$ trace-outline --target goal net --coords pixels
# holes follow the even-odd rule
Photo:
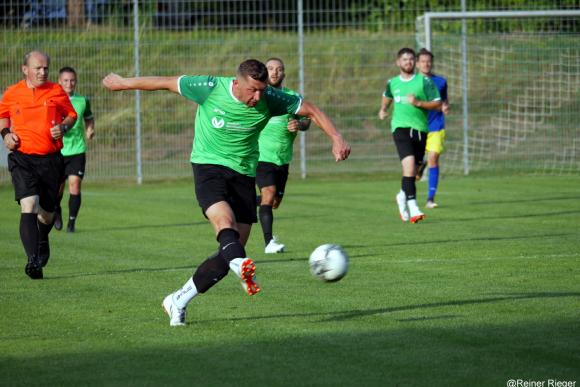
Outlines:
[[[462,20],[456,17],[458,13],[439,13],[437,17],[430,19],[427,14],[417,20],[417,43],[419,47],[430,46],[435,56],[434,71],[448,78],[450,102],[453,112],[446,118],[448,152],[445,158],[446,169],[460,171],[510,171],[526,173],[577,174],[580,170],[580,14],[568,10],[565,15],[548,16],[546,11],[541,17],[535,13],[515,12],[516,16],[491,17],[482,12],[467,12],[471,17]]]

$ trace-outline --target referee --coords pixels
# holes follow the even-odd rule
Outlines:
[[[8,156],[8,166],[15,192],[15,199],[21,206],[20,237],[28,259],[24,272],[32,279],[43,279],[43,268],[48,261],[50,254],[48,235],[53,226],[54,210],[63,171],[63,157],[60,152],[62,145],[62,138],[66,131],[76,123],[77,115],[67,95],[60,85],[48,81],[48,76],[50,59],[45,53],[36,50],[26,53],[22,68],[24,80],[8,87],[0,102],[0,121],[1,135],[5,146],[12,151]]]

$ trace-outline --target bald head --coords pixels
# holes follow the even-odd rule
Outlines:
[[[48,79],[49,65],[50,59],[48,55],[38,50],[34,50],[27,53],[24,57],[24,62],[22,66],[22,71],[25,76],[25,80],[28,87],[35,88],[43,85]]]
[[[40,58],[44,58],[47,62],[49,65],[50,63],[50,57],[45,53],[41,51],[37,50],[32,50],[24,55],[23,66],[29,65],[30,57]]]

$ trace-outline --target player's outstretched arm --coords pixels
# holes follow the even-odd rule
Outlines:
[[[326,133],[332,142],[332,151],[336,161],[340,161],[345,160],[349,157],[351,149],[347,141],[343,139],[342,135],[338,131],[331,119],[321,110],[315,105],[305,100],[304,100],[299,111],[296,114],[301,116],[305,116],[309,118]]]
[[[108,89],[113,91],[130,90],[143,90],[147,91],[164,90],[168,90],[179,94],[178,83],[179,76],[167,77],[159,77],[155,76],[145,77],[138,77],[126,78],[114,73],[110,73],[102,81],[103,85]]]

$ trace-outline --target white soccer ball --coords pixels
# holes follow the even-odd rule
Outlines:
[[[339,245],[333,244],[325,244],[317,247],[311,254],[309,260],[310,270],[312,275],[326,282],[331,282],[338,281],[346,275],[348,270],[348,256],[344,250]]]

